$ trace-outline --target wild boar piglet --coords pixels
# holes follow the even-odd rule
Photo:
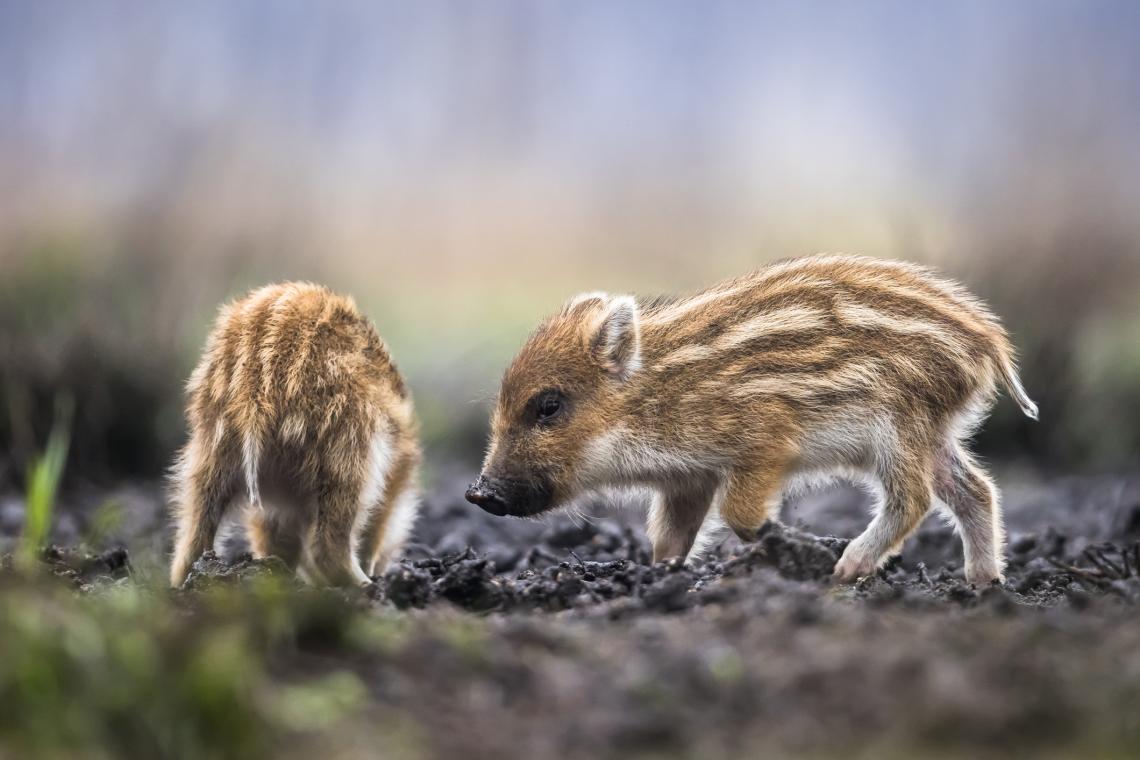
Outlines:
[[[466,498],[495,515],[528,516],[568,503],[588,490],[610,487],[648,487],[655,492],[647,524],[655,561],[689,555],[711,508],[745,541],[772,515],[789,483],[838,475],[877,483],[880,497],[869,527],[849,544],[834,572],[845,582],[870,574],[903,543],[937,501],[953,518],[963,538],[966,577],[977,584],[1003,578],[1003,527],[995,485],[965,444],[988,410],[1000,382],[1029,417],[1038,415],[1017,376],[1013,347],[997,318],[964,288],[913,264],[850,256],[818,256],[778,263],[688,297],[650,300],[595,292],[577,296],[534,331],[505,373],[492,418],[490,442],[483,469]]]
[[[312,583],[367,584],[399,550],[414,520],[417,504],[416,472],[420,457],[411,396],[373,325],[360,314],[352,300],[306,282],[266,286],[221,309],[200,362],[189,380],[187,419],[191,437],[172,469],[172,509],[177,531],[170,581],[180,587],[197,557],[212,546],[224,517],[231,507],[242,508],[254,556],[277,555]]]

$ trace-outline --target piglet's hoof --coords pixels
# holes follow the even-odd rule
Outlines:
[[[837,564],[833,573],[833,577],[836,582],[847,584],[856,582],[859,578],[872,575],[875,571],[875,565],[872,560],[846,550]]]

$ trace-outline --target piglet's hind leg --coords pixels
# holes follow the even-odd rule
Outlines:
[[[702,479],[656,496],[649,511],[648,534],[653,547],[653,561],[657,562],[674,558],[685,559],[691,550],[709,510],[716,490],[716,481],[711,478]]]

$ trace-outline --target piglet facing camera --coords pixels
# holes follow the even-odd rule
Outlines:
[[[177,534],[170,581],[180,587],[195,559],[212,546],[223,517],[232,508],[242,508],[255,556],[279,556],[310,582],[339,585],[366,584],[397,554],[414,521],[417,506],[416,477],[420,456],[411,397],[376,330],[350,300],[307,282],[266,286],[223,308],[208,339],[202,359],[189,380],[187,419],[191,437],[175,463],[172,478],[172,508]]]
[[[491,439],[482,472],[466,497],[494,515],[528,516],[569,503],[585,492],[606,487],[650,487],[656,494],[648,516],[655,561],[688,556],[712,508],[741,538],[752,539],[790,483],[834,474],[871,479],[881,485],[882,498],[869,528],[848,546],[834,571],[845,582],[872,573],[914,530],[936,501],[954,518],[964,541],[967,579],[979,583],[1002,579],[1004,535],[996,488],[965,445],[986,414],[1001,384],[1030,418],[1038,412],[1018,381],[1012,345],[996,317],[965,289],[915,265],[851,256],[818,256],[779,263],[688,297],[640,301],[631,297],[589,292],[573,299],[536,329],[507,369],[493,413]]]

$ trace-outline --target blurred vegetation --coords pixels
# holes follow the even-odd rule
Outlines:
[[[21,257],[0,286],[0,452],[0,488],[20,490],[22,473],[35,465],[38,445],[52,434],[58,397],[74,398],[68,478],[99,482],[160,476],[183,437],[182,384],[199,355],[201,343],[219,301],[238,295],[254,284],[297,272],[356,293],[345,277],[285,263],[254,262],[230,274],[207,273],[187,282],[162,258],[124,253],[93,260],[54,246]],[[1140,268],[1132,258],[1101,256],[1090,250],[1082,266],[1098,279],[1073,286],[1073,273],[1062,258],[1050,267],[1025,270],[1003,257],[963,262],[953,272],[992,303],[1009,328],[1020,351],[1023,381],[1042,410],[1040,423],[1024,419],[1013,405],[1001,399],[979,435],[980,448],[989,458],[1040,468],[1057,468],[1065,472],[1129,468],[1140,462],[1140,313],[1127,296],[1140,290]],[[376,321],[412,386],[431,463],[479,460],[484,442],[487,413],[500,371],[532,324],[559,301],[553,294],[488,309],[481,320],[447,327],[400,317],[401,300],[378,298],[366,284],[358,301]]]
[[[359,615],[354,605],[333,592],[301,591],[292,582],[266,575],[241,588],[218,587],[205,594],[184,597],[124,581],[83,597],[57,583],[0,571],[0,712],[0,757],[93,757],[235,758],[308,756],[307,736],[320,733],[322,757],[352,756],[347,737],[336,737],[350,725],[356,737],[384,735],[385,757],[413,757],[419,754],[410,737],[395,730],[393,714],[366,717],[367,690],[359,676],[342,665],[364,657],[389,656],[401,646],[404,624],[383,615]],[[322,652],[337,651],[341,667],[322,664]]]
[[[120,259],[122,269],[93,271],[68,245],[41,245],[14,263],[0,283],[0,433],[7,456],[2,465],[7,487],[18,487],[18,474],[32,465],[39,443],[49,436],[55,421],[57,398],[74,398],[75,413],[71,422],[70,473],[103,479],[134,474],[152,477],[160,473],[179,435],[178,406],[184,366],[177,361],[179,352],[153,314],[156,306],[153,283],[147,283],[147,268]]]

